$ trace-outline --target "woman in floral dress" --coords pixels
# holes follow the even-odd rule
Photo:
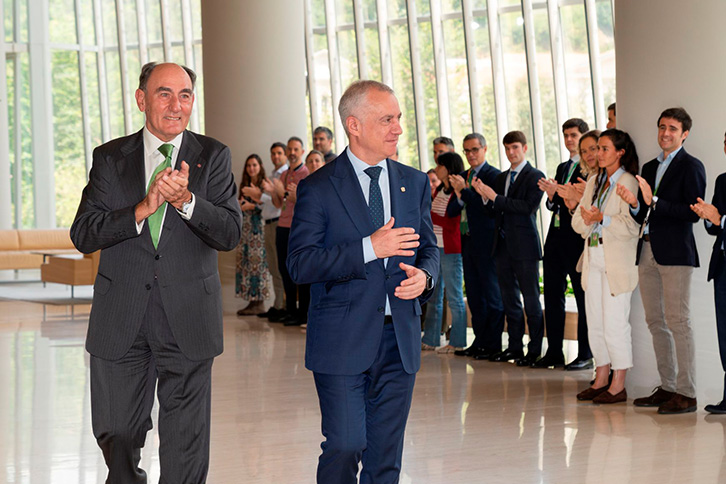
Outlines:
[[[258,202],[242,194],[243,187],[261,187],[262,182],[265,178],[265,173],[261,158],[257,154],[252,154],[246,159],[239,190],[238,198],[242,212],[242,235],[237,250],[236,281],[236,296],[249,301],[249,305],[245,308],[238,311],[238,315],[256,314],[263,311],[263,301],[269,297],[269,274],[266,259],[264,237],[264,221],[261,215],[261,208]]]

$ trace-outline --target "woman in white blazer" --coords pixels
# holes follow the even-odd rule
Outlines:
[[[585,249],[583,253],[582,282],[585,291],[589,341],[596,364],[596,378],[591,386],[577,395],[578,400],[591,400],[595,403],[607,404],[627,401],[625,378],[627,369],[632,367],[632,349],[629,319],[631,294],[638,282],[638,272],[635,264],[638,239],[640,226],[631,217],[628,204],[616,195],[616,184],[621,185],[636,193],[638,186],[635,176],[638,172],[638,156],[634,145],[628,133],[615,129],[603,131],[598,140],[598,158],[599,172],[588,179],[582,199],[573,214],[572,228],[585,238]],[[612,383],[608,383],[611,368],[613,372]]]

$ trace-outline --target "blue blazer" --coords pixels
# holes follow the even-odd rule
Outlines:
[[[714,279],[716,275],[724,270],[724,264],[726,263],[724,251],[722,248],[724,237],[724,231],[720,225],[709,224],[704,221],[708,233],[717,237],[713,246],[708,273],[708,281]],[[722,215],[726,214],[726,172],[717,177],[712,203]]]
[[[688,154],[683,147],[674,158],[662,178],[657,192],[658,200],[655,209],[651,211],[649,218],[649,231],[651,248],[656,262],[661,265],[677,265],[699,267],[699,259],[693,233],[693,225],[700,219],[690,208],[690,204],[696,203],[696,198],[705,198],[706,184],[706,175],[704,167],[700,160]],[[650,185],[651,189],[655,190],[656,173],[659,162],[655,158],[643,166],[641,175]],[[641,225],[645,220],[648,210],[640,192],[638,198],[641,209],[633,218]],[[636,264],[638,265],[643,239],[639,241]]]
[[[469,234],[474,241],[478,244],[482,244],[483,251],[488,255],[489,250],[491,249],[492,237],[495,228],[494,219],[491,213],[485,210],[481,197],[473,188],[467,188],[461,191],[461,199],[466,205],[465,209],[468,221],[469,230]],[[485,162],[476,176],[486,184],[493,187],[497,176],[501,173],[500,170]],[[459,203],[458,199],[455,196],[451,198],[446,211],[447,216],[453,218],[461,214],[464,209]],[[465,179],[467,179],[471,169],[460,174]]]
[[[384,323],[386,294],[390,302],[399,351],[406,373],[415,373],[420,367],[421,304],[430,296],[430,290],[417,299],[403,300],[394,296],[395,288],[407,277],[399,267],[400,261],[426,270],[437,281],[439,266],[439,253],[430,216],[431,200],[428,178],[424,173],[391,160],[387,160],[392,215],[395,219],[395,227],[412,227],[420,236],[420,244],[412,257],[391,257],[385,267],[382,258],[364,264],[362,240],[374,232],[367,203],[351,163],[345,151],[340,156],[302,181],[298,187],[296,207],[290,234],[287,266],[292,279],[298,284],[311,284],[311,301],[308,318],[305,366],[315,372],[340,375],[360,374],[371,366],[379,349]]]

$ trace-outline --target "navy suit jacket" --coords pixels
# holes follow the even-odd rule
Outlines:
[[[722,246],[724,239],[724,231],[720,225],[709,224],[704,221],[708,233],[717,237],[713,247],[709,267],[708,276],[708,280],[714,279],[718,273],[723,272],[726,261]],[[726,214],[726,172],[717,177],[712,203],[718,210],[721,215]]]
[[[147,222],[139,235],[135,220],[135,206],[146,196],[143,133],[139,131],[132,135],[112,140],[94,150],[92,169],[70,232],[72,241],[79,251],[86,253],[101,251],[85,348],[93,355],[104,359],[115,360],[124,356],[136,338],[147,307],[152,284],[158,283],[169,325],[181,351],[192,360],[207,359],[220,354],[223,348],[222,299],[218,267],[218,251],[234,249],[240,240],[240,212],[233,175],[229,148],[212,138],[185,131],[177,159],[176,170],[184,160],[189,164],[189,189],[196,197],[192,219],[184,220],[172,206],[168,205],[158,248],[154,248]]]
[[[387,160],[391,203],[391,214],[395,219],[395,227],[412,227],[420,236],[420,244],[411,257],[391,257],[385,267],[382,258],[364,264],[362,240],[374,232],[367,203],[351,163],[345,151],[340,156],[302,181],[298,187],[296,207],[290,234],[287,264],[290,275],[297,284],[311,284],[311,301],[308,318],[305,366],[312,371],[326,374],[349,375],[360,374],[370,367],[378,353],[383,331],[386,297],[389,298],[400,356],[406,373],[414,373],[420,368],[420,325],[421,305],[430,294],[431,290],[412,300],[398,299],[394,294],[395,288],[407,277],[399,267],[400,261],[425,270],[437,281],[439,266],[439,253],[430,216],[431,198],[428,178],[424,173],[391,160]]]
[[[459,216],[463,210],[466,210],[470,237],[478,244],[486,244],[482,247],[490,247],[492,242],[492,236],[495,227],[493,215],[484,208],[483,202],[481,197],[473,188],[465,188],[461,193],[461,199],[465,204],[465,208],[460,205],[457,196],[451,197],[446,212],[447,216],[453,218]],[[493,186],[496,178],[501,172],[496,168],[485,162],[476,176],[489,186]],[[467,181],[471,169],[460,174]]]
[[[494,237],[493,255],[498,243],[504,243],[511,258],[515,260],[538,260],[542,259],[542,253],[536,219],[536,213],[539,207],[543,194],[538,185],[538,180],[546,177],[543,173],[527,163],[516,177],[514,183],[510,188],[508,195],[504,196],[506,180],[510,175],[511,169],[497,175],[493,188],[498,195],[495,200],[486,204],[485,208],[493,213],[495,217],[496,231]],[[505,238],[501,239],[501,231],[505,231]]]
[[[658,201],[649,216],[649,229],[650,243],[655,261],[661,265],[677,265],[699,267],[699,260],[692,225],[700,219],[690,208],[690,205],[696,203],[698,197],[704,199],[706,188],[706,175],[704,167],[700,160],[688,154],[683,147],[674,158],[661,179],[657,193]],[[641,175],[655,192],[656,172],[659,164],[658,160],[654,159],[644,165]],[[638,198],[641,209],[633,218],[642,225],[649,210],[640,192]],[[638,265],[643,241],[642,237],[639,242],[636,263]]]

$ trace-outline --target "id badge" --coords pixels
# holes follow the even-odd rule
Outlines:
[[[554,216],[554,226],[555,228],[559,228],[560,226],[560,217],[559,213],[556,213]]]
[[[590,236],[589,246],[592,247],[598,247],[599,243],[599,238],[597,233],[592,233]]]

